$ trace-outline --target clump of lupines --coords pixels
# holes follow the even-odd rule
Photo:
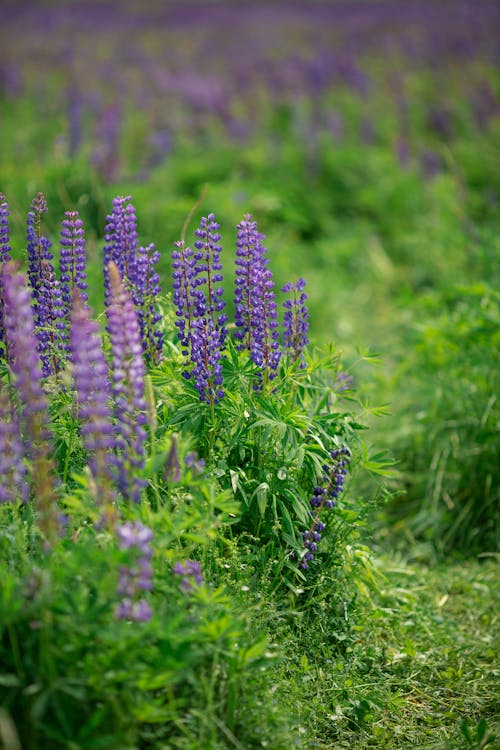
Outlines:
[[[227,334],[225,324],[228,318],[223,312],[225,305],[222,295],[223,291],[220,285],[223,279],[220,258],[221,253],[219,226],[215,219],[215,215],[212,213],[201,219],[200,225],[195,233],[198,238],[194,243],[195,251],[185,246],[183,241],[176,243],[173,253],[173,271],[174,303],[176,310],[179,339],[185,355],[189,357],[192,366],[183,373],[186,378],[193,377],[198,392],[202,401],[211,404],[217,403],[224,396],[221,358]]]
[[[238,225],[235,289],[235,322],[237,329],[235,337],[240,343],[239,348],[247,350],[253,362],[262,369],[263,378],[274,379],[281,356],[278,338],[277,306],[275,300],[273,276],[268,266],[268,260],[265,256],[266,250],[262,243],[264,236],[257,231],[257,224],[248,213]]]
[[[98,487],[98,498],[106,515],[112,515],[114,492],[112,488],[115,464],[113,451],[116,443],[110,400],[110,387],[108,366],[103,352],[100,332],[98,323],[91,319],[89,309],[80,295],[76,291],[73,296],[70,336],[71,356],[73,364],[72,368],[76,391],[79,417],[82,423],[81,430],[84,447],[88,454],[89,467]]]
[[[173,573],[177,576],[181,577],[181,587],[184,592],[188,593],[193,590],[195,584],[200,587],[203,583],[200,562],[188,559],[183,562],[176,562],[173,567]]]
[[[286,300],[283,304],[285,311],[283,323],[283,343],[284,349],[288,351],[293,361],[303,358],[303,353],[304,349],[309,343],[308,335],[309,325],[309,313],[306,305],[307,295],[304,291],[306,283],[304,279],[300,278],[295,284],[291,282],[284,285],[282,291],[286,293],[291,293],[291,298]]]
[[[326,527],[324,522],[320,520],[320,513],[325,508],[330,509],[334,507],[336,500],[344,488],[344,483],[351,456],[349,449],[344,446],[330,451],[329,456],[331,460],[330,464],[323,464],[322,468],[324,472],[322,478],[323,482],[315,487],[310,502],[311,509],[310,513],[312,520],[309,528],[302,533],[305,550],[300,563],[302,569],[307,570],[311,561],[313,560],[323,533]]]
[[[152,567],[151,562],[152,554],[151,541],[153,537],[153,533],[150,528],[139,522],[129,522],[115,526],[119,542],[119,549],[125,551],[131,551],[134,557],[132,564],[121,566],[119,570],[120,577],[117,589],[117,594],[121,599],[115,611],[115,618],[142,622],[149,621],[152,616],[152,610],[146,599],[142,597],[143,592],[152,591]]]
[[[138,247],[138,238],[136,213],[130,196],[117,196],[113,201],[112,213],[108,215],[105,231],[104,264],[105,294],[105,302],[108,306],[110,299],[110,285],[108,266],[111,261],[116,264],[124,286],[129,290],[138,316],[143,350],[148,361],[157,364],[162,359],[163,335],[158,326],[161,317],[156,308],[155,301],[161,290],[158,276],[155,267],[159,260],[159,253],[152,244],[145,247]]]
[[[143,357],[139,323],[130,295],[122,283],[118,269],[114,261],[108,264],[109,290],[109,303],[107,308],[108,330],[110,338],[112,361],[112,377],[111,384],[117,427],[116,443],[117,447],[118,481],[119,489],[127,499],[139,502],[141,489],[146,484],[138,475],[144,467],[147,413],[147,406],[145,396],[145,366]]]
[[[33,482],[37,490],[37,505],[40,515],[40,526],[49,540],[60,526],[55,504],[56,487],[50,455],[50,436],[47,425],[48,403],[42,387],[42,369],[37,351],[31,294],[23,274],[18,272],[14,262],[7,262],[1,268],[5,334],[7,342],[8,359],[20,404],[20,424],[25,443],[27,456],[31,459]]]

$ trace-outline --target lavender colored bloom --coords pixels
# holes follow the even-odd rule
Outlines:
[[[321,536],[327,526],[319,518],[321,511],[325,508],[330,509],[334,507],[336,500],[344,488],[344,483],[351,456],[349,449],[344,446],[330,451],[329,456],[331,460],[330,464],[323,464],[322,484],[315,487],[310,500],[312,521],[310,527],[302,533],[304,552],[301,558],[300,566],[303,570],[307,570],[317,551]]]
[[[139,522],[127,522],[121,525],[116,526],[116,533],[118,537],[120,550],[132,552],[133,559],[130,564],[122,565],[119,570],[119,580],[117,588],[117,595],[122,598],[115,611],[115,618],[120,619],[130,619],[134,621],[148,621],[152,615],[151,607],[145,599],[139,599],[143,592],[152,590],[152,568],[151,564],[152,550],[150,543],[153,537],[153,532],[146,526]]]
[[[4,194],[0,192],[0,271],[3,264],[7,262],[11,259],[11,248],[9,244],[10,238],[9,221],[8,221],[10,213]],[[5,335],[3,325],[3,303],[1,277],[0,278],[0,354],[4,343]]]
[[[70,342],[73,367],[73,375],[75,383],[79,414],[82,423],[81,430],[84,446],[89,456],[89,466],[94,477],[99,483],[100,496],[106,504],[112,504],[111,482],[114,476],[114,463],[112,452],[115,446],[115,439],[110,402],[110,389],[108,368],[102,348],[101,338],[98,324],[90,318],[89,310],[80,296],[75,293],[72,308]]]
[[[38,193],[32,202],[31,209],[27,217],[27,244],[28,266],[28,277],[33,293],[36,304],[42,273],[42,260],[52,263],[53,257],[51,250],[52,245],[50,241],[46,236],[42,235],[41,224],[41,216],[48,211],[46,199],[43,193]]]
[[[181,585],[182,590],[186,593],[188,593],[193,590],[194,584],[201,586],[203,583],[200,562],[188,559],[183,562],[176,562],[173,567],[173,573],[182,578]]]
[[[137,225],[135,209],[131,202],[131,196],[116,196],[113,201],[112,213],[107,216],[107,223],[105,229],[104,264],[105,294],[105,302],[107,306],[110,302],[110,295],[109,264],[112,260],[116,265],[122,281],[126,287],[130,280],[130,272],[135,266],[138,244]]]
[[[139,247],[130,269],[130,282],[132,298],[137,312],[141,332],[142,344],[146,360],[154,364],[158,364],[162,358],[163,343],[164,339],[163,334],[158,325],[161,320],[161,315],[155,305],[155,301],[161,291],[160,284],[160,279],[155,267],[159,260],[160,255],[152,243],[146,247]]]
[[[306,284],[305,280],[301,278],[294,284],[290,282],[283,287],[282,291],[293,294],[292,298],[285,301],[283,305],[285,309],[283,328],[283,340],[284,348],[290,352],[290,356],[294,361],[303,357],[303,351],[309,342],[308,336],[309,322],[308,323],[309,313],[306,305],[307,295],[303,291]]]
[[[236,260],[235,297],[235,321],[237,328],[235,337],[240,343],[239,349],[247,349],[252,360],[262,371],[264,378],[274,379],[281,356],[278,339],[277,309],[274,292],[274,284],[271,272],[268,267],[268,260],[265,256],[266,250],[262,243],[265,236],[257,231],[257,224],[248,213],[238,225]]]
[[[123,286],[116,263],[110,262],[108,269],[110,285],[110,298],[107,312],[112,358],[112,382],[111,387],[115,408],[115,415],[117,423],[118,475],[119,488],[126,498],[139,502],[141,489],[146,483],[137,475],[143,470],[145,457],[144,446],[146,438],[145,428],[147,407],[145,396],[145,366],[142,354],[141,336],[138,321],[130,295]]]
[[[185,246],[183,242],[176,243],[173,255],[173,271],[174,303],[176,310],[179,338],[185,356],[189,356],[192,367],[184,372],[186,378],[193,378],[201,400],[210,404],[216,403],[224,396],[221,358],[227,333],[225,325],[227,317],[223,312],[225,303],[222,297],[223,290],[220,285],[223,279],[220,258],[221,251],[219,225],[215,220],[215,215],[212,213],[201,219],[200,225],[196,232],[195,251]]]
[[[4,263],[0,270],[2,281],[4,305],[4,323],[7,343],[8,359],[20,403],[20,424],[26,446],[27,455],[31,459],[33,481],[37,489],[37,507],[39,514],[39,526],[48,541],[58,533],[60,525],[56,506],[54,502],[56,491],[52,464],[50,458],[50,436],[47,426],[48,403],[42,387],[42,376],[41,365],[37,350],[30,291],[23,274],[18,272],[13,262]]]
[[[19,500],[26,502],[28,498],[28,486],[26,480],[26,467],[24,463],[24,452],[19,422],[8,393],[7,387],[0,380],[0,503],[15,502]]]
[[[87,301],[86,249],[83,222],[80,218],[77,211],[67,211],[62,222],[60,240],[60,276],[62,300],[68,317],[69,317],[72,303],[72,296],[75,289],[79,289],[79,295],[82,300]]]
[[[42,364],[42,370],[45,377],[58,373],[64,366],[66,345],[65,340],[67,334],[66,330],[65,315],[61,293],[60,283],[56,278],[54,270],[50,261],[43,259],[41,260],[39,284],[34,308],[35,316],[35,332],[38,342],[38,348]]]

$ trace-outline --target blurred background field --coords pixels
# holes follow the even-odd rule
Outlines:
[[[200,216],[214,211],[221,225],[223,249],[232,258],[238,221],[251,212],[264,233],[277,288],[302,276],[308,281],[312,341],[320,347],[332,342],[344,352],[361,395],[374,404],[387,404],[388,415],[370,420],[370,441],[377,452],[387,450],[397,465],[388,487],[395,495],[371,517],[372,543],[379,551],[391,583],[372,612],[375,646],[362,634],[342,669],[364,668],[388,693],[363,693],[364,671],[352,675],[343,704],[352,706],[347,722],[353,733],[362,730],[383,699],[387,717],[376,724],[381,747],[388,747],[401,710],[400,694],[385,687],[385,622],[392,632],[390,671],[402,691],[403,665],[412,662],[415,695],[406,747],[424,747],[426,721],[439,727],[440,747],[487,747],[478,717],[495,713],[495,699],[478,676],[483,670],[492,685],[495,575],[490,559],[498,556],[500,281],[500,5],[497,0],[373,0],[318,2],[82,2],[4,2],[0,12],[0,187],[10,204],[14,256],[25,258],[25,215],[36,192],[44,191],[49,207],[44,226],[56,244],[63,211],[77,208],[85,222],[93,283],[89,293],[95,311],[103,310],[101,255],[105,222],[114,195],[131,195],[137,211],[141,244],[154,242],[159,250],[163,290],[170,291],[170,254],[189,213],[203,193],[187,234],[188,242]],[[369,734],[343,734],[346,713],[317,730],[338,747],[366,747]],[[433,598],[439,588],[439,601],[453,593],[459,647],[444,627]],[[456,695],[446,699],[450,716],[439,716],[443,695],[429,687],[432,681],[455,680]],[[425,650],[431,629],[437,629],[434,670],[416,657]],[[439,643],[455,661],[453,674],[439,664]],[[369,499],[378,488],[361,480],[352,490]],[[226,300],[231,309],[233,290],[231,272],[225,279]],[[326,699],[320,687],[308,710]],[[311,684],[324,674],[310,666]],[[378,368],[364,361],[377,352]],[[456,724],[463,715],[468,719],[460,734]],[[472,571],[469,588],[462,570]]]

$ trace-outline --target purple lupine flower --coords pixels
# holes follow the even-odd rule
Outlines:
[[[100,332],[97,322],[91,319],[89,309],[80,295],[75,291],[73,300],[70,335],[71,353],[79,416],[82,423],[81,430],[84,447],[88,454],[89,467],[95,480],[99,485],[99,497],[103,506],[112,506],[113,500],[112,481],[114,477],[114,463],[113,450],[115,446],[115,434],[110,403],[110,390],[108,366],[103,352]]]
[[[60,274],[61,296],[68,320],[70,316],[74,289],[78,289],[80,298],[85,302],[88,298],[87,292],[86,249],[83,222],[79,217],[78,211],[67,211],[61,225],[60,244]]]
[[[28,266],[28,277],[33,293],[36,304],[42,273],[42,260],[52,263],[53,257],[51,250],[52,245],[50,241],[46,236],[42,235],[41,224],[41,216],[48,211],[46,199],[43,193],[38,193],[32,202],[31,209],[27,216],[27,244]]]
[[[309,324],[309,313],[306,305],[307,295],[303,290],[306,284],[305,279],[301,278],[294,284],[290,282],[283,287],[282,291],[288,293],[292,293],[292,298],[287,300],[283,304],[285,311],[283,326],[283,343],[285,350],[288,350],[293,361],[303,358],[303,351],[309,342],[308,336]]]
[[[56,278],[54,270],[50,261],[42,259],[41,263],[39,283],[34,309],[35,317],[35,332],[38,343],[38,349],[42,364],[42,372],[45,377],[56,374],[62,369],[65,359],[65,353],[67,346],[65,342],[66,333],[65,314],[61,293],[60,283]]]
[[[147,361],[157,365],[162,360],[163,340],[163,332],[159,329],[158,324],[161,320],[161,315],[155,305],[155,301],[161,291],[160,284],[160,279],[155,267],[159,260],[160,255],[153,243],[145,247],[139,247],[130,269],[130,284],[132,297],[137,313],[140,326],[143,350]]]
[[[227,333],[225,325],[227,317],[223,312],[225,304],[222,296],[223,290],[220,285],[223,279],[221,272],[219,224],[215,220],[215,215],[212,213],[201,219],[200,226],[195,233],[198,238],[195,242],[194,252],[182,242],[176,243],[173,255],[173,270],[174,304],[176,308],[178,335],[185,356],[189,356],[192,366],[183,373],[186,378],[193,376],[196,388],[202,401],[211,404],[217,403],[224,396],[221,358]]]
[[[274,292],[274,284],[271,272],[268,267],[268,260],[265,256],[266,250],[262,243],[265,236],[257,231],[257,224],[248,213],[238,225],[236,260],[235,297],[235,323],[238,329],[234,337],[241,342],[239,348],[248,350],[252,360],[262,371],[264,378],[274,379],[281,356],[278,339],[277,309]]]
[[[119,542],[119,549],[123,551],[132,551],[134,558],[131,564],[123,565],[119,568],[119,580],[117,588],[117,595],[122,598],[115,611],[115,618],[120,619],[129,619],[135,621],[148,621],[152,615],[151,607],[145,599],[139,598],[143,592],[152,590],[152,576],[153,572],[151,563],[152,551],[150,543],[153,537],[153,533],[150,528],[139,522],[128,522],[115,526]]]
[[[8,221],[10,214],[8,204],[3,193],[0,192],[0,267],[11,259],[11,255],[9,221]],[[2,294],[1,275],[0,277],[0,354],[5,341],[5,337],[3,325],[3,299]]]
[[[143,469],[145,457],[144,448],[146,437],[145,429],[147,406],[145,396],[145,370],[139,325],[131,297],[124,287],[116,264],[111,261],[108,268],[110,287],[110,297],[107,312],[112,360],[112,380],[111,387],[115,408],[115,415],[117,423],[118,479],[119,487],[125,497],[136,502],[140,502],[140,492],[145,483],[137,474]]]
[[[59,531],[60,524],[56,506],[54,501],[56,490],[52,464],[50,458],[50,436],[47,425],[48,403],[42,387],[42,373],[41,364],[38,354],[30,292],[23,274],[18,272],[13,262],[4,263],[1,269],[4,309],[4,322],[9,362],[20,403],[20,423],[26,446],[27,455],[31,459],[33,483],[36,487],[37,507],[39,514],[39,526],[48,541]]]
[[[344,488],[345,478],[350,461],[351,454],[346,445],[330,451],[329,456],[331,460],[330,464],[325,463],[322,467],[323,471],[322,482],[315,487],[310,500],[312,522],[310,526],[302,535],[305,550],[300,562],[300,566],[303,570],[307,570],[316,553],[322,534],[327,526],[319,518],[321,511],[325,508],[330,509],[334,507],[336,500]]]
[[[0,503],[15,502],[19,500],[24,503],[28,500],[28,486],[26,480],[26,467],[24,463],[24,452],[19,422],[17,415],[10,398],[7,387],[0,381]]]
[[[173,567],[173,573],[182,578],[181,583],[181,587],[184,592],[188,593],[193,590],[195,584],[200,587],[203,583],[200,562],[188,559],[183,562],[176,562]]]
[[[105,230],[104,263],[105,295],[105,302],[107,306],[110,302],[110,283],[108,269],[111,261],[116,264],[121,280],[126,287],[129,283],[131,271],[135,267],[138,243],[136,214],[134,206],[130,201],[132,196],[116,196],[113,201],[112,213],[107,216],[107,222]]]

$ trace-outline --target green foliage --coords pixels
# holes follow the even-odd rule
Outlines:
[[[496,290],[484,283],[473,286],[452,288],[447,294],[431,295],[420,304],[416,316],[423,320],[412,332],[410,352],[401,363],[395,377],[394,389],[399,395],[397,403],[400,416],[398,432],[393,436],[399,447],[400,466],[408,494],[398,500],[393,512],[400,518],[400,523],[418,538],[432,541],[442,553],[452,548],[467,552],[497,549],[499,540],[498,507],[500,481],[498,431],[500,420],[498,397],[500,386],[500,296]]]

